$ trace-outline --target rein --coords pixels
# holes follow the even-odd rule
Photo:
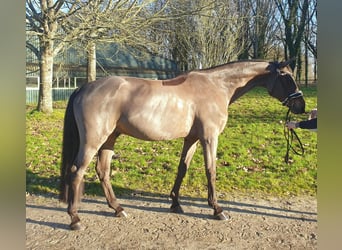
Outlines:
[[[284,135],[287,142],[287,150],[284,159],[286,163],[289,163],[289,154],[290,148],[295,154],[299,155],[303,155],[304,153],[304,148],[301,141],[298,136],[294,129],[290,129],[286,127],[286,123],[290,121],[291,118],[290,113],[290,108],[289,108],[286,115],[284,127]],[[298,151],[294,148],[293,143],[293,139],[295,138],[298,142],[300,151]]]

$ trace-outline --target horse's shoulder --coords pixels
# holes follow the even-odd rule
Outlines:
[[[173,85],[178,85],[182,84],[186,81],[187,77],[186,75],[181,75],[174,78],[165,80],[162,81],[162,85],[168,85],[166,86]]]

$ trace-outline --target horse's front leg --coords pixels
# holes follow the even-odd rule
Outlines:
[[[216,186],[216,157],[218,141],[218,136],[214,136],[216,137],[213,137],[201,140],[201,141],[203,148],[204,157],[206,173],[208,185],[208,203],[214,210],[214,217],[221,220],[227,220],[228,218],[224,213],[222,208],[218,205],[215,184]]]
[[[196,150],[197,144],[197,139],[193,138],[186,138],[185,137],[182,151],[181,156],[179,163],[177,175],[174,185],[171,192],[170,196],[172,199],[171,212],[178,213],[183,213],[183,211],[180,205],[179,200],[179,192],[182,181],[190,165],[190,163],[194,154]]]

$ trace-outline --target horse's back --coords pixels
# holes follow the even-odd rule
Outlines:
[[[124,79],[120,77],[116,76],[109,76],[111,77],[106,77],[98,79],[94,81],[86,83],[82,85],[79,91],[82,98],[89,96],[93,97],[95,95],[105,95],[111,93],[117,89],[124,81]]]

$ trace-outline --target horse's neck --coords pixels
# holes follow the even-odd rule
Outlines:
[[[250,83],[248,84],[247,84],[241,87],[239,87],[234,90],[232,90],[233,93],[229,99],[230,99],[229,104],[231,104],[237,100],[239,98],[255,87],[259,85]]]
[[[240,66],[241,67],[227,67],[227,69],[222,69],[216,72],[221,80],[221,84],[227,89],[228,97],[230,99],[229,104],[233,103],[235,101],[240,97],[255,87],[258,86],[266,87],[267,79],[270,73],[266,68],[267,68],[268,63],[260,62],[252,63]]]

